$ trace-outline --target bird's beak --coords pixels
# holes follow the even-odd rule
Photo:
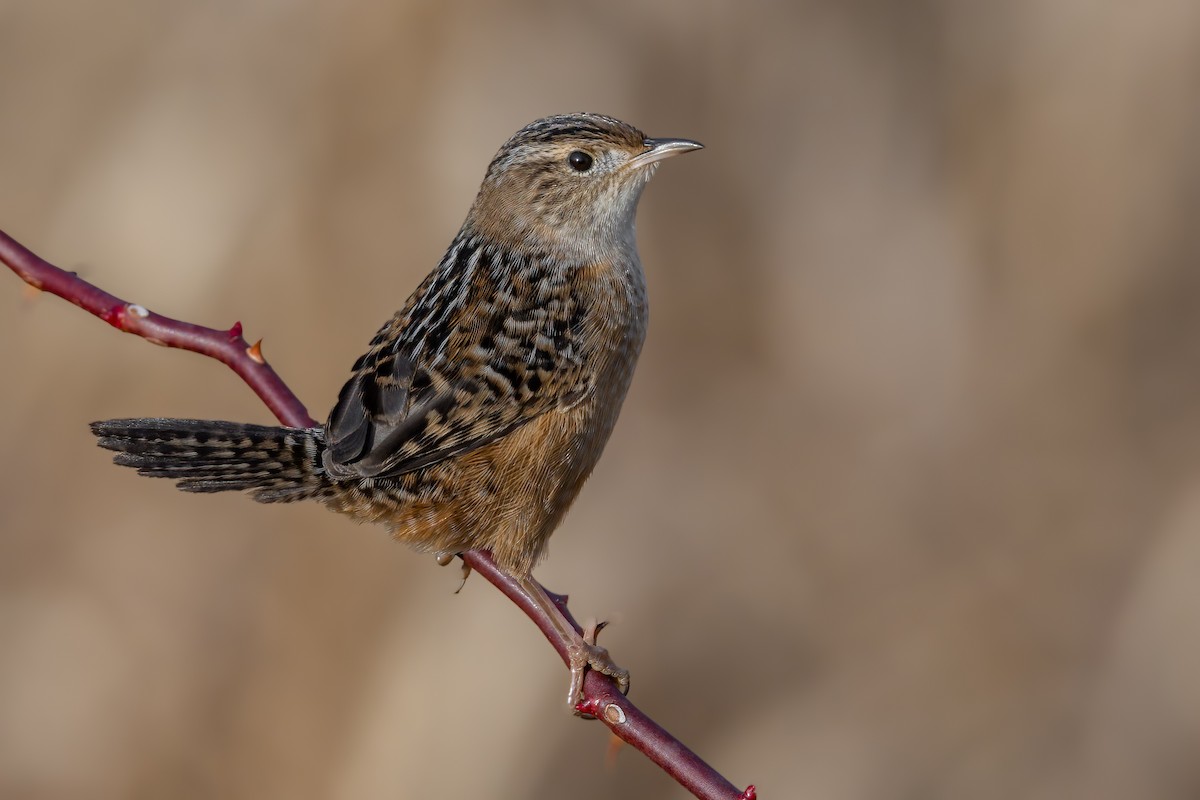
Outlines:
[[[675,155],[703,148],[702,144],[693,140],[676,138],[649,138],[644,141],[646,151],[636,156],[625,165],[629,168],[640,168]]]

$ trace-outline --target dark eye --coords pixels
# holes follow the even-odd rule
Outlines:
[[[588,153],[576,150],[570,153],[567,158],[568,164],[575,170],[579,172],[586,172],[593,166],[593,158]]]

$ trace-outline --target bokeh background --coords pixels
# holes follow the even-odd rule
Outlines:
[[[615,618],[606,642],[634,677],[634,700],[738,784],[757,783],[764,798],[1176,799],[1200,797],[1200,3],[1184,0],[1119,4],[1059,0],[722,2],[221,2],[0,1],[0,226],[47,258],[155,311],[220,327],[239,319],[318,418],[324,416],[357,353],[443,252],[497,146],[522,124],[548,113],[590,109],[626,118],[651,134],[696,137],[709,148],[665,165],[644,196],[639,223],[653,306],[651,334],[626,409],[606,455],[537,573],[581,614]],[[269,421],[269,414],[226,368],[191,354],[152,347],[0,276],[0,796],[7,798],[664,798],[685,794],[633,750],[606,764],[607,732],[560,712],[565,671],[529,622],[479,578],[455,596],[458,574],[316,507],[263,507],[236,496],[190,497],[110,466],[85,424],[109,416],[166,415]]]

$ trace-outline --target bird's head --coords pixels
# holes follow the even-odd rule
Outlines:
[[[605,259],[634,246],[634,218],[641,191],[664,158],[703,147],[697,142],[685,139],[651,139],[629,124],[598,114],[571,114],[543,118],[521,129],[502,146],[490,165],[467,222],[486,236],[516,246],[546,248],[585,259]]]

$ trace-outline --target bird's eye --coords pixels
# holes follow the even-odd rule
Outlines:
[[[571,168],[579,172],[586,172],[593,166],[593,160],[592,156],[585,152],[576,150],[570,153],[566,159]]]

